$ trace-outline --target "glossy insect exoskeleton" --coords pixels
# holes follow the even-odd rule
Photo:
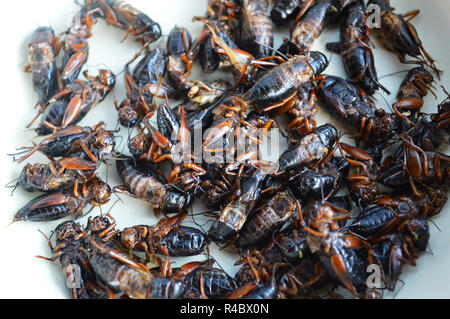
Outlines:
[[[310,133],[316,129],[317,123],[315,119],[315,116],[318,110],[316,99],[316,94],[314,89],[313,91],[312,85],[308,84],[301,87],[297,89],[297,96],[293,100],[293,105],[289,105],[289,108],[287,112],[288,116],[293,120],[287,125],[286,130],[294,134],[294,138],[300,138],[305,135]]]
[[[348,289],[357,295],[365,292],[367,288],[367,274],[366,270],[368,264],[367,260],[360,258],[353,248],[346,248],[347,244],[344,238],[335,237],[333,236],[331,248],[329,254],[320,254],[319,252],[320,259],[325,268],[335,279],[339,281]],[[341,234],[339,233],[332,233],[332,235]],[[345,271],[345,274],[340,272]]]
[[[166,94],[168,98],[179,98],[180,94],[171,84],[162,77],[167,73],[168,65],[168,52],[161,48],[156,48],[146,52],[145,56],[138,62],[132,73],[133,80],[136,82],[137,86],[141,87],[145,98],[148,99],[147,95],[149,92],[152,96],[156,96],[160,98],[166,98]]]
[[[272,110],[285,104],[292,100],[297,94],[297,88],[310,82],[317,76],[327,68],[328,62],[327,58],[321,52],[312,51],[307,53],[296,55],[285,62],[264,73],[264,75],[243,95],[243,99],[250,102],[256,109],[266,111]]]
[[[270,12],[270,17],[273,23],[280,27],[288,24],[292,20],[296,17],[302,7],[306,4],[307,0],[278,0]]]
[[[188,93],[188,92],[194,84],[188,80],[191,70],[191,62],[187,56],[192,44],[192,39],[190,34],[187,29],[179,27],[174,27],[170,33],[167,43],[168,59],[167,71],[170,79],[177,89],[184,93]]]
[[[205,236],[201,231],[191,227],[183,226],[179,225],[187,215],[183,214],[169,219],[162,218],[157,225],[152,226],[140,225],[124,229],[121,233],[121,242],[124,247],[131,250],[137,250],[144,251],[148,257],[152,254],[157,253],[163,254],[167,256],[192,256],[200,254],[207,245],[207,240]]]
[[[279,163],[280,167],[279,172],[283,173],[286,172],[299,169],[307,166],[316,164],[322,160],[324,160],[333,148],[338,139],[338,132],[336,128],[330,124],[326,124],[317,128],[316,131],[304,137],[296,144],[291,147],[282,154],[279,159]]]
[[[370,0],[368,4],[373,4],[378,6],[381,10],[381,26],[373,29],[388,50],[394,52],[402,63],[426,65],[433,69],[434,72],[439,76],[440,72],[435,65],[434,61],[424,48],[415,28],[409,21],[418,15],[420,11],[418,10],[414,10],[403,15],[394,13],[394,9],[390,4],[390,0]],[[415,59],[411,61],[406,60],[407,54]]]
[[[394,291],[397,283],[400,277],[402,268],[405,263],[415,267],[416,260],[419,256],[418,253],[426,250],[430,236],[428,221],[421,219],[408,219],[398,227],[396,231],[384,236],[380,236],[374,239],[372,246],[373,252],[377,257],[377,263],[382,267],[382,278],[388,290]]]
[[[77,123],[82,120],[91,109],[99,103],[102,102],[115,85],[115,75],[111,72],[107,70],[99,70],[98,76],[94,77],[89,76],[87,72],[84,72],[87,81],[78,81],[65,87],[65,88],[53,96],[46,104],[44,113],[41,117],[41,122],[36,131],[39,135],[48,135],[54,130],[64,129]]]
[[[111,157],[115,147],[115,140],[113,132],[105,130],[105,126],[103,122],[101,122],[93,127],[84,127],[76,126],[67,128],[57,132],[43,140],[37,145],[31,149],[28,153],[17,160],[20,163],[27,159],[33,154],[38,151],[52,158],[73,156],[74,155],[81,157],[80,152],[84,152],[89,159],[94,162],[103,161]]]
[[[59,258],[60,263],[66,279],[66,283],[72,284],[72,288],[68,286],[72,299],[85,299],[102,298],[102,295],[95,292],[101,290],[104,298],[106,296],[105,289],[98,284],[94,273],[89,262],[89,257],[86,250],[88,247],[86,239],[82,235],[83,233],[80,225],[72,221],[67,221],[60,224],[55,228],[56,240],[56,247],[53,246],[48,238],[48,243],[53,254],[52,258],[40,257],[47,260],[54,261]]]
[[[32,79],[33,87],[38,96],[38,104],[41,105],[45,104],[58,90],[58,85],[55,60],[59,50],[58,39],[55,37],[53,29],[49,27],[38,27],[33,33],[28,44],[28,57],[29,65],[25,67],[25,72],[32,72]]]
[[[256,209],[249,217],[239,233],[239,237],[234,244],[237,248],[241,250],[255,247],[258,248],[265,246],[267,240],[271,238],[272,234],[282,226],[298,212],[298,204],[292,194],[287,190],[278,193],[261,206]]]
[[[377,176],[378,168],[374,160],[370,154],[356,147],[344,143],[340,143],[339,148],[351,156],[351,159],[346,157],[345,160],[349,163],[350,167],[349,173],[346,177],[347,185],[352,199],[358,207],[362,208],[365,207],[375,200],[378,194]]]
[[[94,17],[96,10],[91,10],[87,8],[82,8],[75,15],[69,28],[65,33],[64,43],[62,48],[64,53],[62,62],[61,73],[61,79],[64,85],[64,86],[73,84],[78,77],[83,67],[87,61],[89,53],[89,46],[87,41],[91,36],[91,30],[94,22]]]
[[[348,3],[352,2],[354,0],[317,0],[309,7],[312,2],[307,3],[309,8],[303,16],[297,16],[294,27],[291,32],[291,41],[297,45],[300,52],[306,52],[310,50],[314,42],[322,33],[325,28],[331,24],[334,23]]]
[[[338,229],[340,229],[339,220],[351,218],[351,212],[334,207],[322,201],[323,202],[316,202],[308,210],[304,220],[301,214],[300,221],[306,233],[308,245],[312,253],[317,253],[320,259],[327,272],[331,275],[346,288],[356,296],[364,293],[367,288],[366,281],[366,268],[368,260],[359,257],[356,250],[361,248],[365,248],[370,245],[360,238],[353,235],[346,235]]]
[[[150,137],[142,130],[140,130],[140,132],[129,140],[128,144],[128,148],[131,154],[135,159],[139,159],[143,157],[149,149],[151,141]]]
[[[237,286],[233,278],[229,276],[226,272],[221,269],[211,267],[210,265],[204,265],[197,268],[185,276],[183,280],[186,290],[185,298],[192,298],[200,297],[207,298],[221,298],[237,288]]]
[[[165,54],[159,55],[160,50],[157,49],[146,54],[136,67],[137,72],[136,76],[131,74],[129,67],[130,61],[125,66],[125,71],[124,78],[126,93],[126,97],[119,105],[114,97],[114,103],[118,113],[119,123],[126,127],[135,127],[146,115],[151,114],[153,110],[151,107],[153,100],[153,95],[163,97],[165,93],[173,97],[167,88],[162,82],[158,92],[158,77],[161,71],[161,78],[165,73],[166,59]],[[159,64],[162,64],[163,70],[160,69]],[[147,80],[149,82],[142,83]],[[150,66],[148,63],[152,63]]]
[[[202,199],[206,206],[211,209],[218,209],[227,203],[227,201],[233,193],[233,187],[232,183],[231,176],[225,174],[222,167],[216,164],[206,164],[205,168],[207,172],[203,177],[203,179],[200,185],[203,191]]]
[[[236,7],[233,1],[223,0],[209,0],[207,4],[207,15],[203,18],[199,18],[200,20],[204,19],[205,27],[199,37],[194,42],[188,56],[191,57],[196,57],[200,64],[203,72],[208,73],[214,72],[219,68],[220,64],[223,60],[224,51],[223,44],[215,41],[215,37],[219,37],[230,50],[233,50],[238,48],[234,41],[234,27],[232,23],[235,19],[236,11]]]
[[[405,166],[410,183],[413,190],[414,194],[419,195],[420,193],[417,188],[416,183],[435,184],[442,184],[447,182],[450,171],[450,157],[442,153],[433,151],[424,151],[413,142],[411,137],[402,137],[403,141],[403,165]]]
[[[240,183],[240,189],[235,191],[234,197],[226,206],[222,211],[219,218],[211,225],[208,235],[211,240],[219,244],[225,244],[237,236],[238,233],[242,228],[249,214],[250,214],[261,194],[261,187],[266,174],[263,170],[255,169],[250,171],[248,177],[243,177]]]
[[[366,237],[389,233],[395,230],[404,220],[412,218],[429,218],[439,214],[443,206],[447,201],[447,195],[445,189],[441,187],[425,188],[422,196],[390,195],[382,196],[375,201],[373,205],[364,210],[350,225],[350,230],[362,236]]]
[[[261,156],[261,150],[259,145],[262,141],[262,137],[265,136],[272,126],[278,126],[267,114],[252,111],[247,116],[240,126],[236,128],[234,132],[237,140],[236,145],[236,152],[235,159],[233,160],[225,166],[225,173],[230,174],[239,174],[239,170],[243,168],[243,165],[253,165],[262,168],[275,171],[278,167],[276,163],[264,161],[260,160]]]
[[[267,3],[263,0],[239,0],[239,13],[238,17],[239,21],[239,28],[236,30],[238,43],[240,47],[253,55],[256,59],[272,55],[271,54],[271,49],[273,46],[273,38],[272,27],[267,12]]]
[[[116,293],[120,292],[125,294],[129,297],[135,299],[171,299],[178,298],[184,294],[184,289],[182,281],[161,277],[153,276],[145,266],[128,258],[125,254],[116,249],[114,249],[107,243],[96,241],[91,238],[90,262],[93,269],[98,278],[114,292]]]
[[[374,142],[383,142],[388,140],[394,136],[399,130],[399,126],[396,114],[387,113],[382,109],[376,109],[372,103],[364,96],[361,93],[355,85],[339,77],[327,75],[325,80],[318,90],[320,99],[327,110],[345,124],[357,130],[363,140]]]
[[[213,121],[210,128],[205,131],[205,137],[203,141],[202,150],[211,154],[215,154],[214,156],[210,156],[209,163],[221,164],[228,162],[227,156],[230,157],[237,153],[237,146],[235,142],[238,127],[240,126],[241,115],[242,115],[240,107],[227,107],[227,105],[221,105],[213,110]]]
[[[324,167],[318,170],[309,169],[305,169],[289,178],[289,187],[295,196],[305,202],[310,199],[320,199],[324,198],[340,189],[343,184],[349,168],[349,164],[341,158],[333,157],[324,165]]]
[[[163,177],[158,174],[155,170],[146,163],[141,161],[136,161],[132,158],[124,157],[116,160],[116,167],[120,177],[121,177],[127,190],[133,195],[147,202],[154,209],[157,215],[160,211],[167,213],[177,213],[184,209],[188,208],[192,202],[192,197],[183,193],[176,189],[169,187]]]
[[[31,221],[33,222],[57,220],[72,215],[77,216],[81,216],[85,207],[89,204],[95,206],[99,206],[108,202],[111,194],[111,188],[97,177],[93,177],[83,185],[82,190],[78,191],[76,186],[73,192],[63,191],[51,192],[40,196],[30,201],[15,214],[14,221]]]
[[[405,77],[402,82],[397,95],[397,101],[392,107],[400,112],[409,112],[410,114],[406,117],[408,122],[416,123],[419,117],[420,111],[423,105],[423,98],[430,92],[432,92],[432,86],[435,81],[431,73],[422,67],[417,67],[410,70]]]
[[[344,64],[350,81],[358,85],[369,95],[374,94],[376,90],[380,88],[389,94],[389,91],[379,83],[375,67],[374,58],[369,37],[368,36],[370,28],[367,26],[366,15],[366,9],[362,1],[358,1],[353,4],[349,5],[346,10],[346,16],[342,23],[340,33],[340,43],[327,44],[327,48],[341,53]]]
[[[149,16],[133,7],[124,1],[118,0],[87,0],[85,6],[85,7],[92,8],[98,8],[102,12],[98,16],[103,17],[108,25],[112,25],[121,29],[127,30],[127,35],[130,34],[134,36],[136,40],[144,44],[152,43],[161,37],[162,34],[160,25],[152,20]]]
[[[64,158],[63,160],[48,164],[42,164],[38,163],[34,164],[27,164],[22,170],[19,177],[19,184],[21,188],[30,192],[46,192],[67,190],[71,187],[73,187],[76,181],[81,179],[77,171],[83,171],[83,174],[93,174],[97,167],[97,164],[78,158]]]
[[[157,122],[159,130],[155,129],[147,120],[146,125],[149,130],[149,135],[152,140],[152,144],[144,158],[153,162],[159,163],[168,159],[172,166],[168,179],[168,182],[187,194],[194,195],[199,191],[200,177],[207,172],[201,166],[192,162],[192,143],[191,132],[188,126],[185,112],[182,105],[179,111],[180,115],[179,121],[171,108],[165,105],[160,105],[158,109]]]

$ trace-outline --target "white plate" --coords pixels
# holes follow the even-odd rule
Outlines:
[[[35,28],[42,25],[51,25],[57,33],[67,29],[77,8],[72,0],[61,1],[41,0],[37,1],[11,1],[3,5],[3,16],[0,22],[2,32],[1,77],[1,100],[2,108],[0,144],[2,150],[0,175],[3,185],[17,178],[21,168],[5,154],[13,152],[18,147],[31,145],[33,133],[23,129],[35,114],[33,107],[37,99],[31,83],[31,76],[22,71],[27,62],[27,44],[29,37]],[[69,298],[60,266],[33,257],[37,255],[51,256],[45,238],[36,230],[49,234],[61,221],[42,223],[16,223],[7,227],[17,210],[37,195],[27,193],[18,189],[11,198],[9,189],[1,187],[1,202],[4,206],[0,215],[0,238],[2,257],[0,268],[1,298]],[[450,215],[448,203],[434,221],[441,231],[431,225],[430,247],[433,252],[420,255],[416,267],[405,266],[401,278],[405,283],[398,293],[397,298],[450,298],[450,277],[448,273],[450,262]],[[445,71],[440,83],[449,89],[449,64],[450,2],[446,0],[392,0],[393,5],[400,14],[416,8],[421,9],[421,14],[413,20],[425,47],[436,60],[440,69]],[[94,72],[105,65],[118,74],[123,66],[141,47],[130,38],[121,44],[124,31],[109,27],[101,20],[94,26],[93,36],[89,41],[89,60],[86,67]],[[130,4],[145,12],[160,24],[164,34],[168,34],[174,25],[185,26],[195,35],[199,34],[203,25],[191,21],[194,15],[204,15],[206,8],[206,0],[129,0]],[[140,224],[153,224],[157,221],[145,203],[121,195],[124,204],[118,203],[111,212],[117,219],[119,228]],[[101,120],[105,121],[110,129],[116,125],[116,114],[110,93],[107,99],[88,114],[81,124],[92,125]],[[394,55],[379,47],[374,51],[378,77],[398,71],[407,70],[408,66],[400,64]],[[238,268],[233,266],[236,256],[218,251],[212,244],[212,254],[230,274],[234,275]],[[315,44],[314,48],[325,53],[324,44],[338,39],[338,29],[332,29],[325,32]],[[333,54],[329,68],[324,73],[346,76],[339,56]],[[405,73],[380,79],[381,83],[395,93]],[[425,111],[432,112],[445,96],[439,88],[437,100],[429,94],[425,100]],[[115,90],[119,101],[124,97],[123,76],[119,75]],[[111,167],[108,180],[111,185],[120,185],[115,169]],[[276,30],[276,48],[280,44],[282,36],[287,36],[287,30]],[[321,124],[330,121],[330,116],[321,110],[318,120]],[[386,108],[386,102],[377,94],[379,106]],[[41,155],[31,157],[31,162],[45,160]],[[395,94],[386,98],[391,105],[395,100]],[[113,202],[109,204],[102,208],[105,212]],[[194,72],[192,79],[202,74]],[[99,210],[94,210],[91,215],[99,214]],[[199,256],[188,260],[204,258]],[[85,224],[85,218],[79,222]],[[199,211],[205,208],[195,208]]]

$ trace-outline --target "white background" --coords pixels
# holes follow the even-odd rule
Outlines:
[[[7,227],[17,210],[38,195],[27,193],[19,189],[10,197],[10,190],[2,186],[18,177],[21,168],[5,153],[13,153],[17,147],[32,145],[33,133],[23,129],[37,111],[32,108],[38,99],[32,88],[31,76],[22,71],[27,62],[27,44],[29,37],[35,28],[42,25],[51,25],[57,33],[67,29],[77,8],[72,0],[43,0],[35,1],[9,1],[3,4],[0,25],[2,31],[0,93],[1,100],[0,137],[0,193],[1,197],[0,230],[1,259],[0,266],[0,298],[69,298],[59,266],[34,257],[38,255],[51,256],[45,240],[37,229],[49,234],[60,221],[45,223],[15,223]],[[434,221],[441,231],[431,224],[430,253],[421,254],[416,267],[404,267],[404,273],[401,278],[405,283],[398,293],[397,298],[450,298],[450,292],[450,216],[449,207],[447,204]],[[450,0],[393,0],[392,5],[401,13],[417,8],[421,9],[421,14],[413,20],[426,49],[438,62],[438,67],[445,71],[441,83],[450,90],[449,65]],[[93,36],[89,41],[89,60],[86,67],[94,74],[97,68],[107,67],[117,74],[122,70],[123,66],[139,49],[140,45],[134,42],[131,36],[127,41],[120,43],[124,35],[124,31],[109,27],[100,19],[93,29]],[[206,8],[206,0],[129,0],[130,4],[143,11],[160,23],[164,34],[168,34],[174,25],[186,26],[194,35],[198,35],[202,27],[200,23],[191,22],[193,15],[204,15]],[[119,228],[140,224],[152,225],[157,221],[145,203],[121,195],[124,204],[118,203],[110,213],[117,218]],[[116,114],[111,95],[88,114],[81,124],[91,125],[104,120],[112,130],[116,124]],[[410,68],[399,63],[394,55],[385,51],[378,46],[375,52],[376,64],[379,77],[394,72]],[[213,254],[230,274],[234,275],[238,268],[233,266],[236,256],[229,253],[220,252],[212,245]],[[405,73],[381,79],[381,83],[395,94],[386,98],[391,105],[394,101],[396,92]],[[333,29],[322,35],[313,48],[325,52],[324,43],[338,39],[338,29]],[[333,55],[327,73],[345,76],[340,56]],[[427,96],[425,111],[433,111],[445,96],[439,88],[437,101],[431,95]],[[124,96],[123,75],[119,75],[115,91],[120,102]],[[121,184],[112,166],[108,171],[108,182],[113,186]],[[288,36],[287,30],[276,30],[276,48],[280,43],[282,36]],[[319,124],[330,121],[328,114],[320,111]],[[41,155],[31,157],[30,163],[45,160]],[[378,95],[378,106],[386,108],[386,102]],[[201,78],[201,74],[195,71],[191,78]],[[100,211],[96,208],[90,215],[97,215]],[[201,212],[204,208],[196,206],[196,212]],[[110,205],[116,200],[113,196]],[[107,204],[102,211],[109,209]],[[393,297],[386,294],[387,299]]]

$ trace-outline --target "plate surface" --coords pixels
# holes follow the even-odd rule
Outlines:
[[[2,119],[0,143],[2,152],[0,159],[0,179],[4,185],[17,178],[21,168],[5,154],[12,153],[19,147],[32,145],[33,133],[24,129],[35,113],[33,107],[37,99],[32,87],[30,75],[23,72],[23,68],[27,63],[27,42],[33,30],[40,25],[51,25],[57,33],[67,29],[77,9],[74,1],[41,0],[37,1],[13,1],[4,6],[4,18],[0,20],[1,28],[8,33],[3,35],[2,69]],[[0,267],[1,298],[65,298],[69,297],[59,265],[50,263],[33,256],[38,255],[50,256],[50,251],[44,238],[37,230],[49,234],[61,221],[45,223],[16,223],[8,226],[16,211],[36,196],[18,189],[10,196],[11,189],[1,187],[2,212],[0,216],[0,241],[2,245],[2,260]],[[450,262],[450,208],[447,203],[440,215],[433,220],[437,227],[430,224],[431,234],[429,253],[422,254],[415,267],[405,266],[401,278],[405,283],[398,293],[396,298],[450,298],[450,277],[448,273]],[[420,8],[421,14],[413,20],[425,47],[444,72],[440,83],[450,90],[450,47],[448,42],[450,30],[450,2],[446,0],[393,0],[392,4],[399,13]],[[100,19],[93,29],[93,36],[89,40],[89,61],[85,67],[93,72],[98,68],[106,67],[119,74],[123,66],[141,47],[130,38],[121,43],[124,32],[108,26]],[[201,23],[191,21],[193,16],[205,14],[207,0],[129,0],[130,4],[145,12],[160,24],[166,36],[174,25],[186,26],[194,36],[199,34],[202,28]],[[154,224],[157,220],[145,203],[122,195],[123,203],[119,202],[110,213],[117,219],[119,229],[138,224]],[[400,64],[395,56],[378,46],[374,52],[377,70],[382,84],[395,93],[405,73],[383,77],[391,73],[407,70],[408,66]],[[110,129],[116,126],[116,112],[113,105],[113,94],[92,110],[80,124],[91,125],[104,120]],[[315,44],[313,49],[320,50],[332,58],[326,73],[345,76],[341,58],[326,51],[323,44],[338,39],[338,30],[334,28],[325,32]],[[239,269],[233,266],[237,256],[218,250],[215,245],[211,245],[212,254],[231,276]],[[425,112],[432,112],[445,96],[439,87],[436,100],[430,93],[425,100]],[[115,90],[119,102],[124,96],[123,75],[119,75]],[[120,181],[113,166],[106,173],[110,185],[119,185]],[[384,108],[395,101],[395,95],[382,97],[377,94],[378,105]],[[288,36],[288,31],[275,29],[276,47],[280,44],[283,36]],[[326,112],[319,111],[318,123],[334,122]],[[31,157],[30,162],[46,161],[41,155]],[[205,257],[176,260],[180,264],[188,260],[200,260]],[[191,78],[204,78],[200,72],[195,71]],[[195,206],[195,212],[205,211],[205,207]],[[105,212],[115,200],[101,209]],[[90,215],[96,215],[101,212],[96,208]],[[126,137],[128,133],[123,128],[120,134]],[[220,78],[221,74],[214,74],[211,78]],[[85,224],[86,218],[81,218],[81,224]],[[393,298],[388,293],[385,298]]]

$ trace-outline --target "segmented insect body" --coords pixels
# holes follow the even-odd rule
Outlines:
[[[442,184],[447,181],[450,170],[450,157],[442,153],[431,151],[424,151],[415,144],[410,137],[404,138],[403,149],[403,163],[406,167],[406,171],[410,178],[409,178],[414,194],[418,195],[419,192],[415,183],[436,184]]]
[[[94,12],[86,8],[82,8],[75,16],[70,27],[65,33],[65,39],[62,47],[64,51],[61,70],[61,79],[64,85],[64,86],[73,84],[78,77],[83,67],[87,61],[89,53],[89,46],[87,41],[91,36],[91,28],[92,30]]]
[[[129,158],[123,157],[123,159],[118,159],[116,162],[116,168],[126,187],[130,192],[133,195],[147,202],[150,206],[154,208],[156,213],[163,211],[166,213],[177,213],[186,208],[192,203],[192,197],[185,194],[175,189],[170,189],[164,179],[146,163]]]
[[[378,168],[374,160],[370,154],[356,147],[351,146],[345,143],[340,143],[339,147],[351,156],[353,159],[346,159],[350,164],[350,169],[346,179],[350,194],[353,201],[361,208],[365,207],[374,201],[378,195],[377,174]]]
[[[404,15],[396,14],[390,4],[390,0],[370,0],[369,4],[377,5],[381,10],[381,27],[374,30],[377,35],[381,40],[386,48],[391,51],[394,52],[402,63],[428,65],[439,76],[440,72],[435,65],[434,61],[424,48],[422,43],[414,26],[409,21],[417,15],[421,11],[415,10]],[[406,60],[407,54],[415,59],[411,61]]]
[[[422,196],[404,196],[406,195],[392,196],[386,195],[379,198],[374,202],[374,205],[367,208],[355,220],[350,226],[350,230],[365,237],[374,236],[385,234],[395,231],[406,219],[417,218],[430,218],[436,215],[441,211],[443,206],[447,201],[447,195],[445,189],[441,187],[425,188]]]
[[[75,197],[72,193],[58,192],[51,193],[42,195],[32,200],[19,210],[14,217],[14,221],[42,221],[55,220],[74,214],[80,216],[81,213],[79,208],[83,208],[86,203],[83,201]]]
[[[53,254],[52,258],[38,257],[54,261],[59,258],[60,265],[64,273],[72,299],[92,299],[102,296],[96,293],[98,289],[102,290],[97,283],[95,276],[89,262],[89,257],[86,250],[88,246],[86,239],[82,237],[82,230],[79,224],[72,221],[67,221],[60,224],[55,228],[56,240],[56,247],[52,246],[51,242],[47,239]]]
[[[422,67],[417,67],[408,71],[408,72],[402,82],[397,95],[397,100],[398,102],[393,105],[401,112],[408,112],[411,114],[406,117],[414,123],[418,122],[420,111],[423,105],[423,99],[431,90],[432,86],[435,81],[431,73]]]
[[[168,59],[166,50],[160,48],[156,48],[147,52],[144,56],[136,65],[132,72],[132,76],[135,82],[140,86],[144,86],[149,83],[157,85],[158,81],[158,76],[164,77],[166,72],[167,64]]]
[[[157,225],[153,226],[140,225],[124,229],[121,233],[121,242],[127,249],[144,251],[148,256],[153,253],[159,253],[168,256],[192,256],[200,254],[207,245],[207,240],[205,236],[201,231],[194,228],[179,225],[186,215],[181,215],[168,219],[162,219]]]
[[[101,12],[100,16],[105,18],[107,24],[112,25],[121,29],[127,30],[127,37],[129,33],[134,36],[136,40],[144,44],[153,42],[160,38],[162,33],[160,25],[154,21],[146,14],[136,9],[124,1],[118,0],[88,0],[85,6],[93,9],[98,8]]]
[[[51,158],[64,157],[79,157],[83,159],[86,155],[89,160],[94,162],[105,161],[112,156],[115,146],[115,138],[113,132],[105,130],[105,124],[101,122],[93,127],[86,127],[74,126],[61,130],[46,138],[37,145],[31,149],[28,153],[17,160],[20,163],[27,159],[37,151],[42,153]]]
[[[230,196],[233,194],[233,189],[232,182],[229,176],[225,174],[222,167],[216,164],[206,164],[205,166],[207,173],[203,177],[203,179],[200,185],[203,191],[202,199],[206,206],[211,209],[219,209],[223,205],[225,205]]]
[[[342,11],[347,4],[353,0],[340,0],[336,1],[330,0],[317,0],[300,19],[297,18],[295,25],[291,32],[291,41],[297,45],[300,52],[306,52],[310,50],[315,40],[321,35],[323,31],[328,25],[332,24]]]
[[[109,247],[104,242],[100,248],[95,246],[91,249],[90,258],[90,262],[94,271],[99,279],[115,292],[121,292],[134,299],[172,299],[180,297],[184,292],[184,288],[181,281],[160,277],[153,276],[145,267],[145,265],[137,263],[128,259],[126,255]]]
[[[73,192],[63,191],[51,192],[37,197],[29,202],[17,212],[14,218],[14,221],[30,221],[34,222],[43,221],[48,221],[60,219],[72,215],[77,216],[81,216],[83,209],[89,204],[96,206],[99,206],[108,202],[111,194],[111,190],[109,186],[98,178],[94,177],[89,181],[87,181],[80,194],[78,194],[76,190]]]
[[[75,141],[82,140],[88,137],[92,133],[92,129],[88,127],[81,127],[78,126],[74,127],[70,127],[61,131],[57,132],[46,139],[39,144],[35,149],[49,156],[54,157],[61,157],[67,155]],[[19,160],[22,161],[32,154],[33,150],[32,151]]]
[[[128,148],[131,154],[135,159],[139,159],[143,157],[146,153],[150,147],[151,141],[150,137],[142,130],[140,130],[140,132],[130,139],[128,143]]]
[[[267,3],[263,0],[239,0],[239,14],[240,28],[237,30],[238,34],[237,38],[240,47],[253,55],[256,59],[272,55],[271,54],[271,49],[273,46],[273,38],[272,27],[267,12]]]
[[[248,177],[243,178],[240,185],[240,189],[238,195],[233,198],[222,211],[219,218],[212,225],[208,233],[209,238],[213,241],[220,244],[224,244],[236,237],[238,233],[242,228],[249,214],[252,210],[256,202],[259,198],[261,194],[261,188],[263,180],[266,176],[265,172],[259,169],[250,172]]]
[[[317,122],[316,124],[315,116],[318,110],[316,102],[316,96],[315,92],[312,88],[312,85],[309,84],[302,86],[297,89],[297,96],[293,99],[293,104],[287,112],[288,116],[293,120],[287,125],[286,130],[292,132],[295,138],[300,138],[305,135],[310,133],[316,129]]]
[[[279,192],[272,198],[254,211],[247,220],[239,233],[239,236],[235,243],[236,247],[241,250],[255,247],[260,248],[266,244],[267,240],[271,238],[272,234],[297,213],[297,208],[295,199],[287,189],[286,191]]]
[[[342,23],[340,33],[340,43],[327,44],[327,49],[332,49],[341,53],[346,70],[351,82],[358,84],[368,95],[372,95],[376,90],[380,88],[389,94],[389,91],[379,83],[375,67],[374,58],[371,46],[370,39],[368,38],[369,30],[366,19],[366,9],[362,1],[358,1],[348,6],[346,16]]]
[[[45,107],[45,111],[41,118],[40,125],[37,130],[37,134],[46,135],[57,129],[64,129],[77,123],[82,120],[91,109],[103,100],[113,88],[115,84],[115,75],[111,72],[107,70],[99,70],[98,76],[94,77],[89,76],[87,72],[84,72],[87,81],[78,81],[65,87],[65,88],[56,94],[50,99]]]
[[[319,90],[319,97],[328,111],[338,118],[341,121],[347,125],[359,131],[361,138],[367,141],[374,142],[383,142],[388,140],[394,136],[399,130],[399,126],[396,114],[387,113],[382,109],[377,109],[368,101],[366,97],[362,96],[358,88],[351,83],[339,77],[327,75],[325,80]]]
[[[33,87],[38,96],[38,104],[42,105],[57,92],[58,86],[55,62],[56,57],[58,54],[58,41],[55,37],[53,29],[49,27],[39,27],[33,32],[28,45],[28,60],[30,64],[25,69],[26,72],[32,72],[32,77]]]
[[[401,274],[402,268],[405,263],[415,267],[418,253],[426,250],[430,237],[429,226],[427,220],[419,219],[408,219],[398,227],[398,231],[393,232],[387,235],[376,238],[372,246],[373,252],[377,256],[377,261],[382,270],[382,278],[388,290],[395,291],[396,285],[399,280]]]
[[[341,158],[333,157],[319,170],[305,169],[300,172],[299,173],[289,177],[289,187],[293,194],[304,203],[310,199],[322,199],[340,189],[343,184],[349,169],[349,164]]]
[[[270,17],[273,23],[280,27],[288,24],[292,20],[296,17],[300,10],[305,4],[307,0],[278,0],[270,12]]]
[[[167,69],[171,81],[181,92],[187,93],[194,84],[190,81],[188,79],[191,69],[191,62],[187,56],[192,44],[192,39],[190,34],[186,28],[174,27],[170,33],[167,44],[167,48],[169,55]]]
[[[30,192],[48,192],[52,191],[65,190],[73,186],[75,182],[79,177],[74,170],[67,170],[61,174],[57,174],[60,168],[59,164],[54,166],[55,171],[52,171],[49,164],[43,164],[38,163],[34,164],[27,164],[22,170],[19,177],[19,186],[23,189]]]
[[[351,218],[351,212],[338,209],[323,201],[318,201],[313,204],[307,212],[305,224],[301,215],[301,222],[304,226],[303,229],[307,232],[306,236],[308,245],[312,253],[318,254],[321,262],[328,273],[356,296],[363,294],[367,290],[366,279],[366,268],[368,261],[361,258],[357,253],[358,249],[368,247],[368,243],[364,241],[360,238],[352,235],[345,235],[343,232],[339,231],[340,227],[339,220]]]
[[[321,261],[328,273],[332,275],[336,280],[341,282],[345,287],[357,295],[358,294],[363,294],[367,289],[367,275],[366,271],[368,262],[360,258],[354,249],[346,248],[347,244],[344,239],[339,236],[333,236],[338,235],[342,233],[337,232],[332,234],[332,245],[329,254],[319,254]]]
[[[262,77],[256,81],[254,85],[243,95],[243,99],[250,102],[256,109],[268,110],[285,104],[293,99],[297,93],[297,88],[312,81],[316,76],[325,70],[328,65],[328,60],[321,52],[312,51],[307,53],[296,55],[285,62],[264,73]]]
[[[184,279],[184,284],[186,288],[186,297],[196,297],[204,294],[204,297],[211,298],[221,298],[237,288],[237,286],[233,278],[220,269],[207,266],[198,268],[187,275]]]
[[[326,124],[317,128],[316,131],[304,137],[296,144],[282,154],[279,159],[279,163],[280,167],[279,172],[286,172],[299,169],[308,165],[316,164],[326,158],[326,157],[335,145],[338,138],[338,132],[336,128],[330,124]]]

